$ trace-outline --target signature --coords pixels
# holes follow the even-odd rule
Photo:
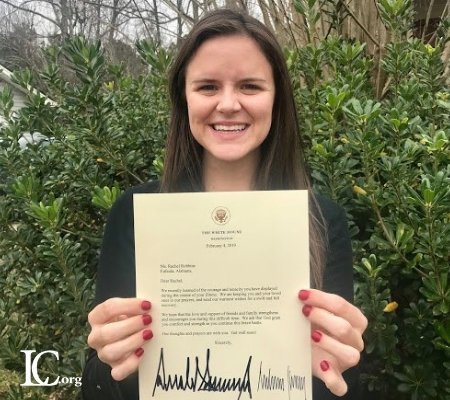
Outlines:
[[[288,399],[291,399],[291,392],[295,390],[304,392],[305,400],[306,398],[306,381],[305,376],[293,374],[290,366],[287,366],[286,376],[281,376],[273,374],[270,368],[266,371],[263,371],[263,364],[261,361],[260,365],[258,382],[257,391],[277,391],[288,392]]]
[[[229,378],[212,375],[210,369],[210,361],[211,351],[207,348],[206,355],[206,363],[202,369],[198,356],[195,357],[192,366],[190,357],[186,357],[186,368],[184,374],[174,374],[166,373],[166,368],[164,360],[164,352],[162,347],[161,349],[159,363],[153,390],[152,396],[155,396],[155,391],[159,388],[164,391],[174,390],[181,391],[200,391],[223,392],[238,391],[237,400],[240,400],[242,394],[247,392],[251,400],[252,392],[250,378],[250,372],[252,356],[249,357],[242,377],[235,377]]]

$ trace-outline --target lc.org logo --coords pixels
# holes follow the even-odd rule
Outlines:
[[[77,387],[80,387],[82,383],[81,381],[81,377],[64,377],[58,376],[53,382],[49,382],[51,378],[47,377],[43,380],[39,374],[38,369],[38,364],[41,357],[46,354],[52,355],[59,362],[59,354],[57,351],[49,350],[41,352],[35,355],[33,359],[33,354],[37,350],[21,350],[21,352],[25,354],[25,382],[19,386],[46,386],[67,385],[72,384]]]

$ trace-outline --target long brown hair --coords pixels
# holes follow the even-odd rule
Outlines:
[[[238,11],[227,9],[220,9],[210,13],[198,22],[184,40],[172,65],[169,77],[169,89],[172,109],[166,149],[164,169],[161,185],[162,192],[197,191],[202,189],[202,161],[203,149],[195,140],[190,130],[185,92],[185,80],[187,67],[197,50],[205,41],[219,36],[238,35],[246,36],[254,40],[272,67],[275,89],[271,129],[261,147],[259,164],[257,171],[255,190],[310,189],[310,183],[302,149],[301,136],[299,131],[297,115],[291,82],[282,51],[274,35],[257,19]],[[310,242],[312,285],[321,288],[324,254],[324,231],[320,211],[314,198],[311,193],[310,203],[315,212],[310,212]]]

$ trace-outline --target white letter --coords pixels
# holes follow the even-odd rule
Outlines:
[[[54,386],[58,384],[60,376],[58,376],[53,383],[48,383],[49,379],[48,376],[43,382],[41,379],[38,372],[38,363],[41,356],[47,353],[54,355],[59,362],[59,353],[56,351],[49,350],[39,353],[34,359],[31,364],[31,373],[34,379],[38,383],[32,383],[29,369],[29,365],[31,361],[31,354],[36,350],[26,350],[24,351],[20,351],[26,353],[26,380],[24,384],[21,384],[21,386]]]

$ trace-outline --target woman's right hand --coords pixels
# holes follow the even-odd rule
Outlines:
[[[144,351],[142,347],[144,343],[153,337],[152,330],[147,327],[152,321],[149,312],[151,308],[150,301],[134,298],[111,298],[96,306],[88,315],[88,320],[91,327],[91,332],[88,337],[88,345],[97,351],[98,356],[101,361],[107,364],[112,368],[111,373],[114,380],[119,381],[124,379],[137,370],[139,363],[142,358]]]

